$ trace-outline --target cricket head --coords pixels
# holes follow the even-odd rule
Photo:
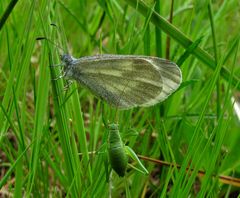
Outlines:
[[[111,130],[118,130],[118,124],[112,123],[108,125],[110,131]]]

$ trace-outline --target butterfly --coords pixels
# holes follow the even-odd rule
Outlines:
[[[69,79],[73,79],[91,91],[96,96],[104,100],[112,106],[122,109],[129,109],[135,107],[145,107],[154,105],[164,100],[176,90],[180,86],[182,79],[181,69],[174,63],[167,60],[155,57],[136,55],[113,55],[107,54],[92,56],[88,56],[77,59],[68,54],[64,54],[60,56],[63,66],[64,73],[63,76]]]

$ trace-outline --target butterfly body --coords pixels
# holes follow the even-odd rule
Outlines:
[[[86,87],[96,95],[106,101],[111,105],[121,109],[127,109],[138,106],[150,106],[162,101],[178,88],[181,82],[181,72],[177,65],[167,60],[154,57],[145,56],[123,55],[107,55],[109,54],[84,57],[76,59],[66,53],[61,58],[64,65],[65,76],[75,80]]]

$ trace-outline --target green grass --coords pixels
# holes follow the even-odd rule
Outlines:
[[[217,176],[222,175],[240,178],[239,135],[240,122],[234,111],[232,100],[236,100],[240,89],[239,46],[239,0],[227,1],[174,1],[172,25],[168,21],[171,8],[170,1],[139,1],[135,0],[89,1],[85,0],[77,1],[46,1],[15,1],[1,0],[0,8],[0,121],[0,195],[11,196],[58,197],[62,196],[77,197],[109,197],[109,193],[114,197],[124,196],[129,197],[203,197],[238,196],[240,187],[220,182]],[[65,79],[53,80],[61,74],[60,68],[49,67],[60,62],[58,53],[70,52],[75,58],[102,53],[121,54],[140,54],[165,57],[169,47],[169,59],[180,65],[183,75],[183,85],[164,102],[155,106],[115,112],[113,108],[94,97],[91,93],[74,82],[67,91],[63,91],[66,83]],[[91,151],[105,151],[107,138],[103,120],[118,123],[123,141],[138,154],[172,163],[177,163],[182,167],[162,166],[149,161],[142,161],[150,174],[145,175],[131,168],[126,172],[126,178],[120,178],[113,172],[110,176],[110,183],[106,181],[105,154],[92,154]],[[206,174],[200,177],[197,172],[202,169]],[[45,37],[50,40],[35,40],[39,37]],[[166,46],[167,37],[170,37],[170,45]],[[61,49],[55,45],[61,45]]]

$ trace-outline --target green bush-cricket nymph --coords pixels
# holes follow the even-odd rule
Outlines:
[[[182,76],[181,71],[176,64],[167,60],[155,57],[135,55],[100,55],[84,57],[76,59],[65,53],[61,58],[64,68],[64,72],[63,76],[77,81],[82,85],[86,87],[96,95],[110,104],[120,109],[128,109],[139,106],[145,107],[154,105],[164,100],[178,88],[182,80]]]
[[[128,157],[125,150],[124,145],[122,141],[119,133],[118,126],[117,124],[109,124],[108,129],[109,129],[108,142],[108,151],[109,159],[111,166],[116,173],[120,176],[123,177],[125,174],[128,162]]]

